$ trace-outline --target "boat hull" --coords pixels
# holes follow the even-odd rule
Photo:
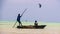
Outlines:
[[[47,26],[45,25],[41,25],[35,26],[31,25],[29,26],[17,26],[17,28],[22,29],[43,29]]]

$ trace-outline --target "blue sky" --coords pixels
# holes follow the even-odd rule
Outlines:
[[[60,0],[6,0],[5,1],[3,0],[2,3],[0,2],[2,4],[2,11],[0,11],[0,14],[1,14],[0,16],[2,17],[2,19],[0,18],[0,20],[8,20],[8,21],[16,20],[17,14],[20,13],[21,15],[22,13],[27,8],[28,8],[27,11],[24,13],[23,17],[21,18],[22,21],[28,20],[28,21],[34,21],[34,20],[43,21],[43,22],[60,22]],[[40,3],[43,6],[40,9],[38,3]],[[1,6],[0,7],[1,7]],[[2,13],[2,14],[1,13]]]

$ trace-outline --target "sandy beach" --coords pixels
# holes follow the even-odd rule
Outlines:
[[[46,23],[47,26],[43,29],[18,29],[15,27],[16,28],[12,28],[12,25],[7,23],[2,24],[4,23],[0,23],[0,34],[60,34],[60,29],[59,25],[60,23],[52,23],[54,24],[50,23],[50,25]],[[4,26],[4,24],[5,24],[5,25]],[[57,24],[57,25],[56,26],[56,24]]]

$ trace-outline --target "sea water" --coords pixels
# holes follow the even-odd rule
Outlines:
[[[0,28],[12,28],[16,22],[15,28],[16,27],[20,24],[18,22],[14,21],[0,21]],[[59,27],[60,25],[60,23],[56,22],[38,22],[38,25],[47,25],[47,27]],[[22,21],[22,23],[21,21],[22,25],[34,25],[34,22],[26,22]]]

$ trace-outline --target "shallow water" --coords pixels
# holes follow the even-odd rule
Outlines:
[[[19,24],[17,22],[14,28],[11,27],[15,24],[15,22],[11,22],[5,21],[4,22],[0,22],[0,34],[60,34],[60,23],[52,23],[48,22],[50,23],[46,22],[40,22],[37,24],[42,25],[48,25],[43,29],[18,29],[15,27]],[[22,22],[23,25],[34,25],[34,23],[32,22]]]
[[[18,26],[18,21],[17,23],[14,21],[0,21],[0,28],[12,28],[15,23],[16,23],[15,27]],[[60,23],[48,22],[38,22],[38,25],[47,25],[47,27],[59,27],[60,25]],[[34,25],[34,22],[22,22],[22,25]]]

